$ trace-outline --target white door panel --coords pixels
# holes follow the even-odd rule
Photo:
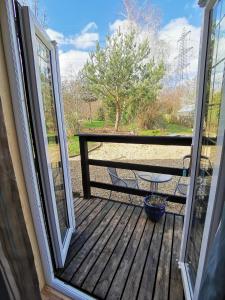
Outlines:
[[[73,207],[73,202],[68,160],[66,137],[63,118],[62,102],[60,88],[60,79],[56,43],[51,41],[39,25],[30,11],[28,7],[22,7],[20,11],[20,19],[22,31],[22,37],[25,62],[25,68],[27,83],[29,109],[30,111],[30,124],[34,142],[34,154],[39,169],[40,179],[40,183],[43,193],[43,206],[46,212],[48,226],[57,267],[63,267],[71,238],[75,225]]]

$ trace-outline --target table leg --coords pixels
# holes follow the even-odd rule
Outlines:
[[[158,182],[150,182],[150,191],[153,192],[153,193],[158,191]]]
[[[154,190],[154,182],[150,182],[150,192],[153,192]]]

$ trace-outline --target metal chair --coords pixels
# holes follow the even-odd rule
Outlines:
[[[187,195],[188,185],[187,183],[182,183],[182,179],[187,177],[187,175],[189,175],[191,159],[191,155],[187,155],[183,157],[183,162],[182,160],[183,168],[183,174],[179,179],[177,185],[175,189],[174,195],[178,192],[183,195],[185,196]],[[202,154],[201,159],[201,160],[205,160],[210,170],[211,168],[212,170],[212,166],[210,160],[207,156],[203,156]]]
[[[130,179],[120,178],[118,175],[116,168],[108,167],[107,166],[108,173],[110,176],[112,184],[116,186],[122,186],[131,188],[135,188],[139,189],[138,183],[138,179],[135,173],[131,170],[135,177],[134,179]],[[111,192],[110,190],[110,194],[109,199],[111,199],[112,190]],[[132,203],[132,200],[130,195],[129,193],[129,198]]]

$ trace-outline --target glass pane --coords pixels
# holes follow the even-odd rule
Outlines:
[[[68,221],[66,199],[65,187],[64,182],[63,169],[61,156],[61,152],[58,127],[57,120],[52,79],[51,61],[50,52],[40,39],[37,38],[37,46],[39,67],[40,73],[41,83],[42,97],[44,110],[45,122],[46,129],[48,142],[48,158],[51,165],[51,175],[53,179],[55,196],[60,228],[62,241],[64,240],[68,227]]]
[[[221,38],[223,34],[220,26],[221,22],[218,18],[218,10],[221,4],[221,1],[216,7],[217,10],[216,21],[218,25],[215,28],[215,11],[211,12],[212,19],[210,39],[208,43],[208,48],[207,63],[208,71],[206,79],[204,95],[203,120],[202,136],[200,142],[201,148],[199,149],[200,153],[200,160],[195,181],[195,197],[192,210],[192,218],[189,231],[189,238],[186,253],[186,260],[193,288],[194,288],[198,266],[200,252],[203,233],[207,208],[208,207],[209,195],[211,187],[212,173],[215,166],[216,153],[218,129],[222,97],[222,89],[224,69],[224,58],[220,54],[225,47],[225,39]],[[219,38],[219,40],[217,48],[215,45],[215,31]]]

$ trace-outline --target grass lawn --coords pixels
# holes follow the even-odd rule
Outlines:
[[[79,141],[79,137],[77,136],[70,136],[72,137],[67,137],[68,143],[68,147],[69,157],[76,156],[74,155],[78,155],[80,154]],[[88,148],[91,149],[97,146],[99,144],[94,142],[89,142],[88,144]]]
[[[109,121],[102,121],[98,120],[95,120],[91,121],[85,121],[81,122],[81,131],[83,127],[83,129],[103,129],[105,127],[113,127],[113,123]]]
[[[192,134],[192,129],[181,125],[175,124],[167,124],[166,128],[164,129],[148,130],[139,130],[137,135],[141,135],[160,136],[173,134],[184,135],[188,135]],[[84,129],[93,129],[93,133],[98,133],[98,129],[108,128],[112,128],[112,132],[113,130],[113,124],[109,122],[96,120],[91,121],[93,122],[87,121],[82,122],[81,127],[81,132],[83,127],[84,131],[86,130]],[[70,158],[72,156],[79,155],[80,151],[79,144],[79,137],[77,136],[70,136],[72,137],[68,137],[68,149]],[[88,148],[91,149],[97,146],[99,144],[95,142],[89,142],[88,144]],[[128,130],[128,127],[121,127],[121,130]]]
[[[160,135],[167,135],[174,134],[185,135],[189,135],[192,133],[192,129],[184,126],[183,125],[173,124],[167,124],[165,128],[164,129],[146,130],[138,130],[138,135],[151,135],[155,136]],[[92,122],[88,121],[83,121],[81,124],[81,131],[87,129],[93,129],[94,132],[98,133],[98,129],[109,128],[113,131],[114,129],[114,125],[113,123],[109,121],[105,121],[93,120]],[[132,124],[132,127],[131,125],[121,126],[120,129],[122,131],[130,131],[134,129],[136,124]]]
[[[184,135],[191,135],[192,133],[192,129],[181,125],[175,124],[167,124],[166,128],[165,129],[147,130],[140,130],[138,133],[138,135],[147,135],[160,136],[173,134]]]

